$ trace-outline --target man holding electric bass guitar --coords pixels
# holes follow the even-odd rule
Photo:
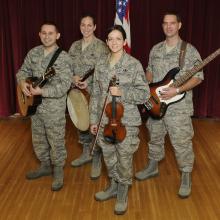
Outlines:
[[[184,75],[186,71],[201,63],[201,59],[197,50],[191,44],[183,42],[179,35],[179,31],[182,25],[180,16],[175,12],[169,12],[164,15],[162,27],[166,37],[165,41],[159,43],[154,46],[150,52],[149,61],[146,74],[147,80],[159,89],[155,89],[157,96],[151,93],[151,97],[149,101],[145,103],[145,107],[149,112],[152,117],[148,118],[147,125],[150,135],[149,148],[149,152],[148,156],[149,160],[145,168],[135,174],[136,179],[143,180],[159,175],[158,166],[159,161],[165,157],[164,142],[165,135],[168,133],[170,138],[181,175],[181,181],[178,194],[181,198],[185,198],[189,196],[191,192],[191,174],[193,167],[194,159],[194,155],[192,143],[193,134],[194,134],[191,118],[193,114],[192,89],[199,84],[200,84],[203,79],[203,72],[199,71],[185,81],[177,85],[167,82],[167,86],[162,80],[166,81],[169,77],[169,75],[174,75],[176,80]],[[163,101],[159,109],[155,108],[155,111],[151,111],[159,104],[161,100]],[[166,104],[166,101],[172,99],[172,103]],[[183,94],[181,97],[177,96]]]
[[[28,113],[32,114],[31,118],[32,126],[32,138],[34,151],[41,164],[39,168],[26,174],[26,178],[30,180],[36,179],[45,176],[53,175],[52,191],[60,190],[63,186],[63,169],[67,155],[65,145],[65,129],[66,121],[65,116],[67,92],[70,87],[72,79],[72,75],[71,60],[68,54],[59,48],[56,42],[60,37],[60,34],[55,23],[47,22],[42,25],[39,34],[42,45],[35,47],[28,52],[23,64],[17,74],[18,88],[18,99],[20,108],[23,108],[23,112],[21,109],[21,114]],[[28,101],[35,98],[36,96],[42,100],[36,105],[28,107],[27,109],[35,110],[31,112],[25,110],[25,106],[33,102]],[[34,82],[27,81],[27,79],[32,79]]]

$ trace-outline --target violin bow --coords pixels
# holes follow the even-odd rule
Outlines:
[[[109,97],[110,93],[109,89],[112,84],[113,84],[113,80],[115,80],[115,78],[114,77],[116,76],[113,76],[113,79],[110,80],[107,92],[109,93],[106,95],[102,111],[101,115],[97,128],[97,132],[94,139],[91,149],[90,154],[93,156],[96,144],[100,129],[101,124],[105,110],[107,105],[107,101]]]
[[[90,154],[93,156],[96,144],[100,129],[101,124],[105,110],[107,105],[107,101],[110,94],[110,91],[108,91],[108,94],[106,96],[103,109],[102,108],[102,112],[97,128],[97,132],[94,139],[91,150]]]

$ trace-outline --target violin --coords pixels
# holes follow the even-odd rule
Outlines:
[[[108,103],[106,106],[105,111],[106,115],[108,118],[108,124],[105,125],[104,130],[104,139],[108,142],[114,144],[118,143],[123,141],[126,135],[126,129],[124,125],[122,124],[121,119],[123,117],[124,109],[123,105],[120,103],[116,101],[117,96],[112,96],[112,102]],[[116,77],[114,76],[111,83],[112,85],[110,86],[115,86],[117,85],[116,81]]]

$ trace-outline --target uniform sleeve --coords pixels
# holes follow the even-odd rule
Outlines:
[[[109,49],[105,43],[102,44],[102,50],[101,48],[102,53],[101,51],[101,58],[103,56],[107,56],[109,53],[110,52]]]
[[[191,70],[193,67],[201,63],[202,61],[201,57],[199,53],[195,47],[190,44],[187,44],[188,46],[186,51],[185,60],[184,70],[187,71]],[[197,72],[193,77],[196,77],[201,79],[202,81],[204,78],[203,71],[201,70]]]
[[[101,93],[99,87],[97,78],[97,74],[96,70],[95,70],[93,78],[93,85],[91,91],[89,106],[90,120],[90,124],[97,124],[99,120],[98,115],[98,101],[100,97],[101,99]]]
[[[153,73],[151,72],[153,72],[152,69],[153,69],[152,66],[152,60],[153,54],[153,50],[151,50],[149,56],[148,67],[147,65],[146,71]]]
[[[142,65],[138,62],[135,67],[136,72],[134,74],[135,77],[133,81],[132,86],[130,86],[128,90],[122,89],[123,96],[121,98],[122,101],[125,102],[133,104],[141,104],[145,102],[149,99],[150,95],[150,92],[148,84],[146,80],[145,73],[144,73]]]
[[[48,82],[43,88],[43,92],[42,95],[44,97],[57,98],[61,97],[66,94],[70,87],[72,80],[72,76],[71,61],[70,57],[66,54],[63,55],[60,55],[59,60],[58,58],[54,65],[54,66],[56,74],[55,75],[51,80],[49,84]]]
[[[72,61],[72,60],[74,56],[74,46],[75,48],[74,44],[75,43],[73,43],[70,48],[68,52],[69,56],[70,56],[71,62],[70,61],[71,65],[71,69],[72,73],[73,76],[77,74],[74,73],[74,65]]]
[[[72,59],[73,56],[74,46],[74,43],[73,43],[70,48],[68,52],[68,53]]]
[[[109,54],[109,50],[107,46],[104,42],[100,41],[98,41],[100,42],[96,44],[96,50],[95,48],[96,52],[95,51],[96,55],[96,63],[98,63],[101,58],[102,60],[102,58],[107,56]],[[90,91],[91,93],[93,81],[93,76],[90,76],[87,80],[89,93]]]
[[[23,63],[17,74],[16,75],[17,81],[19,84],[21,80],[25,80],[28,77],[32,76],[31,60],[31,52],[29,52],[25,58]]]

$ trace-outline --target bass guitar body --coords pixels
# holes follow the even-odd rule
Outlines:
[[[145,114],[149,115],[153,118],[156,119],[160,119],[165,115],[167,108],[169,105],[179,101],[184,98],[185,94],[186,93],[182,93],[175,96],[168,100],[163,100],[160,98],[160,94],[164,91],[162,91],[163,89],[168,87],[173,83],[175,75],[179,72],[180,69],[178,67],[170,70],[166,75],[162,81],[156,83],[152,83],[149,85],[150,89],[151,96],[149,100],[141,105],[139,105],[139,109],[141,113],[141,115],[145,115]]]
[[[191,78],[191,77],[205,66],[214,59],[220,54],[220,48],[214,52],[197,65],[192,68],[191,70],[187,71],[177,79],[175,79],[175,75],[180,71],[179,67],[174,68],[169,71],[161,82],[153,83],[149,84],[151,95],[150,99],[145,103],[138,105],[139,110],[142,117],[142,118],[147,119],[148,115],[155,119],[160,119],[165,115],[167,108],[169,105],[177,102],[184,98],[186,93],[184,92],[180,94],[178,94],[170,99],[166,100],[162,100],[160,97],[161,92],[162,93],[164,88],[170,87],[172,86],[176,88],[180,86],[185,82]]]

